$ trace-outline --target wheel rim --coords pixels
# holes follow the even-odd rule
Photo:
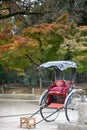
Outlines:
[[[42,99],[40,105],[41,106],[42,106],[40,110],[40,113],[42,117],[44,120],[49,122],[54,121],[57,117],[59,113],[59,111],[55,112],[57,109],[49,109],[47,106],[48,92],[42,97]],[[53,115],[51,114],[54,113]],[[52,116],[49,116],[50,115]],[[47,117],[49,118],[46,118]]]
[[[79,103],[83,100],[82,99],[81,95],[77,93],[73,93],[69,98],[66,104],[65,111],[65,113],[67,120],[73,122],[74,121],[78,121],[78,107]]]

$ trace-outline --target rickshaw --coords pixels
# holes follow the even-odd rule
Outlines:
[[[80,102],[84,101],[84,99],[81,93],[81,89],[75,89],[75,85],[74,81],[76,76],[76,71],[77,67],[75,62],[69,61],[51,61],[42,64],[38,67],[37,68],[38,73],[44,69],[46,69],[53,68],[56,73],[55,74],[55,81],[41,94],[39,102],[40,108],[40,113],[42,117],[42,119],[49,122],[54,121],[57,117],[60,111],[63,112],[65,111],[66,120],[71,121],[78,118],[78,106]],[[69,80],[64,78],[64,77],[65,76],[61,73],[69,68],[70,69],[71,77],[70,77],[71,79]],[[61,74],[63,75],[61,76],[60,76]],[[66,72],[68,72],[67,70]]]

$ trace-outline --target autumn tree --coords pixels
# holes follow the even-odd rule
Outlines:
[[[84,60],[85,60],[87,55],[86,50],[87,49],[86,42],[86,27],[77,27],[77,25],[76,25],[69,20],[69,16],[66,14],[64,14],[53,22],[49,24],[45,23],[42,24],[38,24],[33,27],[30,27],[26,28],[23,30],[23,34],[18,36],[16,35],[12,35],[11,32],[6,33],[4,36],[5,32],[2,32],[1,35],[2,38],[1,43],[0,50],[1,60],[4,66],[9,66],[12,68],[18,69],[19,68],[23,69],[26,67],[33,66],[35,65],[36,66],[42,63],[47,61],[58,60],[73,60],[79,63],[84,63],[83,66],[85,66]],[[79,57],[80,55],[81,54],[82,59]],[[11,39],[7,41],[7,38],[9,39]]]
[[[66,14],[65,14],[63,15],[50,24],[41,24],[37,25],[32,28],[30,27],[25,29],[24,31],[24,35],[25,37],[28,36],[38,41],[38,47],[37,49],[41,55],[40,62],[44,62],[52,60],[73,60],[77,62],[77,64],[82,63],[80,64],[84,63],[84,64],[81,66],[85,66],[87,64],[83,62],[85,60],[87,55],[86,50],[87,50],[86,39],[86,26],[85,28],[84,26],[82,31],[81,29],[82,27],[77,27],[77,25],[71,22],[70,23],[69,16]],[[82,56],[80,56],[81,53]],[[84,38],[83,36],[84,33]],[[82,60],[81,58],[82,57]]]
[[[41,20],[40,22],[45,20],[47,22],[51,22],[57,18],[58,16],[66,11],[70,14],[71,18],[79,24],[82,25],[86,25],[87,21],[86,14],[87,16],[87,10],[86,5],[87,7],[87,1],[85,0],[32,0],[34,1],[30,0],[0,0],[0,19],[2,19],[9,18],[14,16],[16,19],[17,20],[23,21],[23,22],[27,24],[29,23],[29,18],[27,22],[27,17],[24,16],[31,16],[29,17],[32,22],[37,23],[37,21]],[[43,14],[43,18],[42,16]]]
[[[87,21],[86,15],[87,11],[86,6],[86,0],[80,1],[82,0],[34,0],[36,1],[27,0],[21,1],[23,0],[0,0],[0,63],[4,68],[17,70],[18,72],[23,74],[26,69],[26,68],[31,69],[34,74],[35,74],[34,69],[35,71],[36,66],[44,62],[54,60],[72,60],[77,62],[79,71],[85,71],[87,68],[87,36],[87,31],[86,26],[79,26],[78,28],[78,25],[86,25]],[[69,15],[66,14],[62,15],[65,11],[69,13]],[[23,34],[22,32],[23,29]]]

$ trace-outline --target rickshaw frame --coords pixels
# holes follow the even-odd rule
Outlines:
[[[66,110],[65,111],[65,114],[68,121],[71,121],[70,116],[68,113],[68,109],[69,104],[73,103],[72,102],[72,99],[76,99],[74,100],[78,99],[78,100],[75,105],[75,107],[77,106],[78,102],[84,101],[83,96],[81,94],[81,89],[78,89],[78,90],[73,87],[75,86],[69,86],[69,92],[66,97],[66,98],[62,107],[60,106],[61,107],[52,108],[57,110],[53,112],[53,114],[51,113],[52,114],[45,117],[44,116],[43,111],[45,108],[49,108],[49,104],[47,107],[46,105],[46,101],[43,100],[48,100],[44,98],[47,98],[49,91],[50,90],[45,90],[41,95],[39,102],[40,108],[40,113],[42,117],[45,121],[54,121],[57,117],[53,119],[49,120],[49,116],[52,116],[54,113],[58,112],[62,109]],[[71,82],[74,81],[76,74],[76,69],[77,67],[75,62],[69,61],[49,61],[51,62],[47,62],[42,64],[38,67],[37,68],[37,69],[39,73],[42,69],[53,68],[56,70],[62,71],[68,69],[66,68],[71,68],[73,70],[72,73],[73,71],[72,80]],[[69,108],[69,109],[73,110],[75,109],[73,105],[73,108]],[[57,80],[57,77],[56,78]]]

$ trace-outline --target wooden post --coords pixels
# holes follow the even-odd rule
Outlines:
[[[34,87],[32,89],[32,94],[35,94]]]
[[[40,94],[42,94],[42,80],[40,76]]]

